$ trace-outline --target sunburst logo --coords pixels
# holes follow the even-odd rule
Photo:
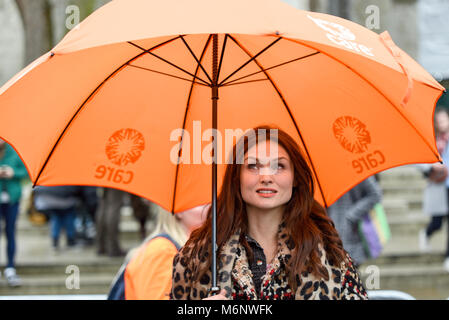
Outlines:
[[[359,154],[368,150],[368,146],[371,142],[370,134],[366,128],[366,125],[356,118],[349,116],[344,116],[337,119],[333,124],[333,132],[335,137],[343,148],[353,153]]]
[[[110,137],[106,146],[106,154],[109,160],[113,163],[120,166],[125,166],[130,163],[134,163],[141,157],[142,153],[145,148],[145,141],[143,135],[138,131],[134,129],[126,128],[117,131]]]

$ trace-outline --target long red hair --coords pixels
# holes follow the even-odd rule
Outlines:
[[[240,192],[240,175],[243,157],[252,146],[260,142],[276,139],[279,146],[283,147],[288,154],[293,165],[295,186],[292,191],[292,197],[286,205],[283,215],[283,222],[293,244],[292,255],[287,264],[287,272],[289,276],[289,283],[294,291],[297,286],[297,277],[301,278],[301,273],[307,270],[327,280],[329,276],[326,270],[322,267],[319,252],[319,244],[321,243],[325,250],[330,263],[338,267],[345,258],[345,254],[341,240],[332,221],[328,216],[325,209],[314,199],[314,186],[312,173],[296,142],[285,131],[267,126],[262,126],[253,129],[239,139],[233,148],[232,159],[228,160],[220,193],[217,198],[217,245],[219,250],[230,237],[240,228],[242,235],[248,232],[248,222],[245,204]],[[210,256],[211,250],[212,216],[210,208],[204,225],[192,233],[186,245],[192,246],[191,256]],[[211,262],[208,258],[209,263],[193,278],[200,279],[211,266]],[[252,252],[245,239],[241,237],[242,243],[248,251],[248,256],[252,258]],[[273,128],[278,134],[273,135]],[[256,134],[265,131],[264,135]]]

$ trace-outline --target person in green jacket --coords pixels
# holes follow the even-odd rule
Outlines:
[[[4,271],[5,278],[10,286],[20,286],[21,282],[16,272],[14,259],[16,250],[15,236],[16,230],[16,225],[19,209],[19,204],[22,193],[22,180],[28,176],[26,169],[21,160],[13,148],[0,138],[0,197],[0,219],[5,221],[5,232],[7,240],[7,254],[8,262]]]

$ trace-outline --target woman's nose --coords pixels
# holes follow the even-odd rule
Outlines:
[[[275,166],[269,165],[264,165],[266,166],[261,166],[259,169],[259,175],[264,176],[271,176],[276,174],[277,172],[277,168]]]
[[[271,168],[267,167],[269,168],[261,168],[259,171],[259,178],[261,183],[272,183],[273,179],[272,176],[273,172],[272,172]]]

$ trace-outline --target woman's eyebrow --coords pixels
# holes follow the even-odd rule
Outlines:
[[[248,157],[247,155],[244,159],[244,161],[248,161],[246,160],[250,161],[251,160],[255,162],[255,163],[259,163],[259,160],[256,158],[252,156]]]
[[[284,160],[288,161],[288,158],[284,157],[277,157],[279,158],[274,158],[270,160],[273,161],[278,161],[279,163],[280,160]]]
[[[248,157],[247,155],[244,159],[245,160],[255,160],[256,162],[260,162],[258,158],[251,156]],[[288,160],[287,158],[282,156],[283,157],[276,158],[271,160],[278,160],[276,161],[283,160]]]

